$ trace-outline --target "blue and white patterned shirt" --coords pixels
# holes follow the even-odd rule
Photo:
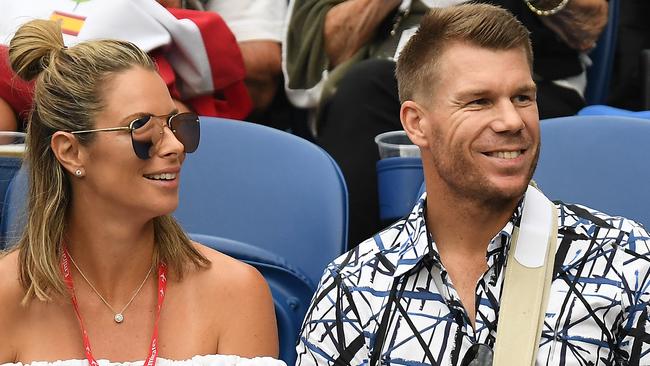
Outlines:
[[[521,203],[506,226],[489,243],[486,253],[488,268],[476,285],[476,327],[472,328],[469,318],[448,275],[425,225],[426,196],[424,195],[409,215],[328,265],[308,312],[297,348],[297,365],[458,365],[471,345],[477,342],[493,346],[495,342],[500,296],[504,273],[504,264],[514,226],[519,224],[522,207]],[[558,234],[554,273],[536,365],[650,365],[650,325],[648,318],[650,295],[650,237],[643,227],[627,219],[609,216],[581,206],[558,203]]]

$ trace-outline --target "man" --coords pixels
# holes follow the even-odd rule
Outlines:
[[[299,365],[467,365],[468,349],[478,343],[492,349],[496,341],[505,265],[514,229],[520,225],[524,195],[535,168],[540,147],[540,137],[535,84],[532,78],[532,54],[527,29],[508,12],[495,6],[474,4],[432,10],[402,52],[396,68],[401,104],[400,117],[406,133],[421,149],[427,192],[409,215],[328,265],[308,313],[297,349]],[[558,227],[555,263],[537,356],[537,365],[650,365],[647,319],[650,281],[649,235],[641,226],[622,218],[616,218],[579,206],[557,203]]]

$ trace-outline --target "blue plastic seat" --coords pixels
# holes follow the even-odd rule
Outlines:
[[[19,215],[24,215],[24,208],[28,182],[26,171],[21,169],[22,159],[18,158],[1,157],[0,160],[0,197],[2,201],[0,215],[0,249],[7,247],[13,243],[17,238],[23,225],[17,221]]]
[[[650,180],[650,120],[616,116],[574,116],[541,120],[541,153],[534,179],[549,198],[570,203],[579,203],[610,214],[624,216],[650,227],[650,190],[647,185]]]
[[[201,143],[196,153],[188,154],[182,168],[179,208],[174,214],[186,231],[225,237],[255,245],[281,256],[308,275],[313,284],[317,284],[326,265],[345,251],[347,236],[347,192],[343,178],[337,165],[326,152],[306,140],[275,129],[244,122],[203,117],[201,125]],[[26,167],[15,173],[19,166],[14,160],[7,162],[6,192],[0,192],[0,197],[4,197],[0,228],[1,244],[17,238],[24,224],[24,210],[28,181]]]
[[[192,239],[225,254],[254,266],[265,278],[270,288],[273,298],[278,328],[280,352],[280,358],[289,365],[294,365],[296,356],[295,349],[302,322],[313,295],[313,285],[304,274],[289,264],[282,258],[263,249],[240,242],[218,237],[196,234],[191,234]]]
[[[347,192],[343,178],[335,162],[319,147],[299,137],[272,128],[245,122],[201,117],[201,142],[197,152],[187,155],[181,171],[180,205],[174,214],[186,231],[223,237],[247,243],[267,250],[286,259],[288,263],[304,272],[314,284],[318,282],[327,264],[345,251],[347,235]]]
[[[609,106],[605,105],[590,105],[585,107],[578,112],[578,115],[583,116],[619,116],[626,117],[639,118],[650,119],[650,110],[646,111],[632,111],[624,109]]]

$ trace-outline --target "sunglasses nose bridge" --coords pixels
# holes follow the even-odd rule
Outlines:
[[[154,146],[160,146],[166,134],[164,129],[167,128],[171,134],[174,140],[181,145],[183,145],[181,139],[173,128],[171,122],[171,118],[161,118],[160,126],[160,130],[158,132],[154,137],[155,141],[153,141]]]
[[[174,132],[171,125],[171,120],[172,119],[167,116],[154,116],[152,117],[160,122],[155,124],[160,127],[160,129],[157,134],[159,138],[157,138],[155,142],[156,142],[161,139],[164,134],[165,128],[166,126],[173,134]],[[154,138],[156,137],[155,135]]]

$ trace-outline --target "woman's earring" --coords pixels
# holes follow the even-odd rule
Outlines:
[[[83,173],[81,170],[82,169],[79,169],[75,170],[74,174],[78,177],[82,177]]]

